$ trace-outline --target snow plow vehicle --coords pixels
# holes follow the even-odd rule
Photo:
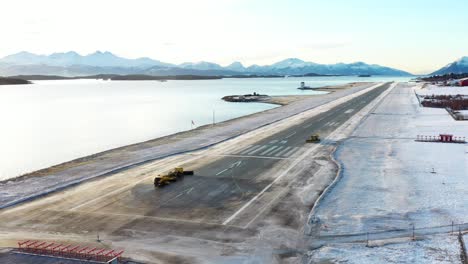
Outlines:
[[[155,187],[162,187],[167,185],[178,180],[180,178],[186,175],[193,175],[195,171],[186,171],[181,167],[177,167],[165,174],[161,174],[155,177],[154,182]]]
[[[320,142],[320,136],[317,134],[313,134],[315,135],[311,135],[310,138],[309,137],[306,141],[306,143],[316,143]]]

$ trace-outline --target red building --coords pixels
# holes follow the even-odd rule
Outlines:
[[[447,134],[440,134],[440,141],[445,142],[452,142],[453,140],[453,135]]]
[[[461,79],[459,83],[461,87],[462,86],[468,86],[468,78],[463,78],[465,79]]]

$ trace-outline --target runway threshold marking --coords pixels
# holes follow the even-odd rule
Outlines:
[[[259,154],[262,155],[267,155],[265,154],[269,153],[279,147],[277,146],[273,146],[263,152]]]
[[[290,158],[280,157],[266,156],[262,156],[244,155],[226,154],[216,154],[214,155],[203,155],[205,156],[209,156],[226,157],[232,157],[247,158],[251,158],[268,159],[287,160],[290,160]]]
[[[301,148],[297,147],[292,147],[292,149],[291,149],[287,152],[282,155],[286,156],[290,156]]]
[[[293,147],[289,146],[288,147],[284,147],[286,148],[282,150],[275,155],[276,156],[282,156],[282,154],[286,153],[288,151]]]
[[[253,150],[256,148],[261,147],[257,145],[252,145],[254,146],[250,146],[246,148],[239,152],[237,153],[241,154],[244,154]],[[228,151],[225,151],[225,153],[228,153]]]
[[[251,155],[258,152],[263,149],[267,147],[265,144],[264,146],[260,146],[262,147],[256,149],[256,150],[246,153],[246,154]]]
[[[271,152],[270,151],[269,156],[273,156],[274,154],[275,153],[281,150],[282,150],[283,146],[281,146],[279,147]]]

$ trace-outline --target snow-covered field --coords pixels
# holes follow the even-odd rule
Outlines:
[[[417,227],[448,225],[453,221],[457,223],[468,222],[468,163],[466,157],[466,148],[464,144],[424,143],[414,141],[417,135],[435,136],[441,133],[450,133],[456,136],[468,137],[468,123],[453,120],[445,110],[441,109],[420,108],[412,88],[405,85],[400,85],[395,88],[355,131],[352,138],[346,140],[336,153],[337,160],[341,161],[343,168],[342,178],[331,192],[317,208],[317,215],[323,224],[321,233],[355,233],[400,228],[406,229],[413,224]],[[432,173],[433,168],[436,173]]]
[[[455,87],[449,86],[445,87],[445,86],[428,85],[426,88],[418,90],[417,93],[420,95],[458,95],[456,94],[464,95],[468,95],[468,87]]]
[[[468,122],[453,120],[445,109],[420,108],[414,92],[420,93],[422,90],[409,84],[399,84],[358,127],[350,138],[344,141],[335,154],[342,167],[342,177],[316,208],[315,214],[320,220],[318,225],[319,235],[337,235],[373,232],[397,229],[407,230],[423,228],[462,223],[468,223],[468,165],[466,144],[435,143],[415,142],[416,135],[436,136],[442,133],[449,133],[459,137],[468,137]],[[427,241],[399,244],[370,249],[363,246],[342,244],[326,247],[314,252],[314,260],[319,260],[323,257],[351,263],[414,263],[414,258],[423,263],[452,263],[459,254],[459,245],[455,239],[436,237]],[[433,262],[425,259],[431,253]],[[385,238],[384,234],[379,239]]]
[[[337,263],[360,264],[393,263],[405,263],[409,264],[416,263],[444,263],[448,264],[457,263],[462,263],[460,257],[460,245],[457,236],[451,235],[439,235],[420,241],[412,241],[385,245],[380,247],[367,247],[362,244],[331,245],[323,247],[313,252],[310,256],[309,263]]]

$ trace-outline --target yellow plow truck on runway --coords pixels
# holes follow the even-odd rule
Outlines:
[[[316,143],[320,142],[320,136],[317,134],[313,134],[315,135],[309,136],[311,137],[307,139],[306,142],[307,143]]]
[[[176,181],[180,178],[186,175],[193,175],[195,171],[186,171],[181,167],[177,167],[165,174],[159,175],[155,177],[154,182],[155,187],[162,187]]]

